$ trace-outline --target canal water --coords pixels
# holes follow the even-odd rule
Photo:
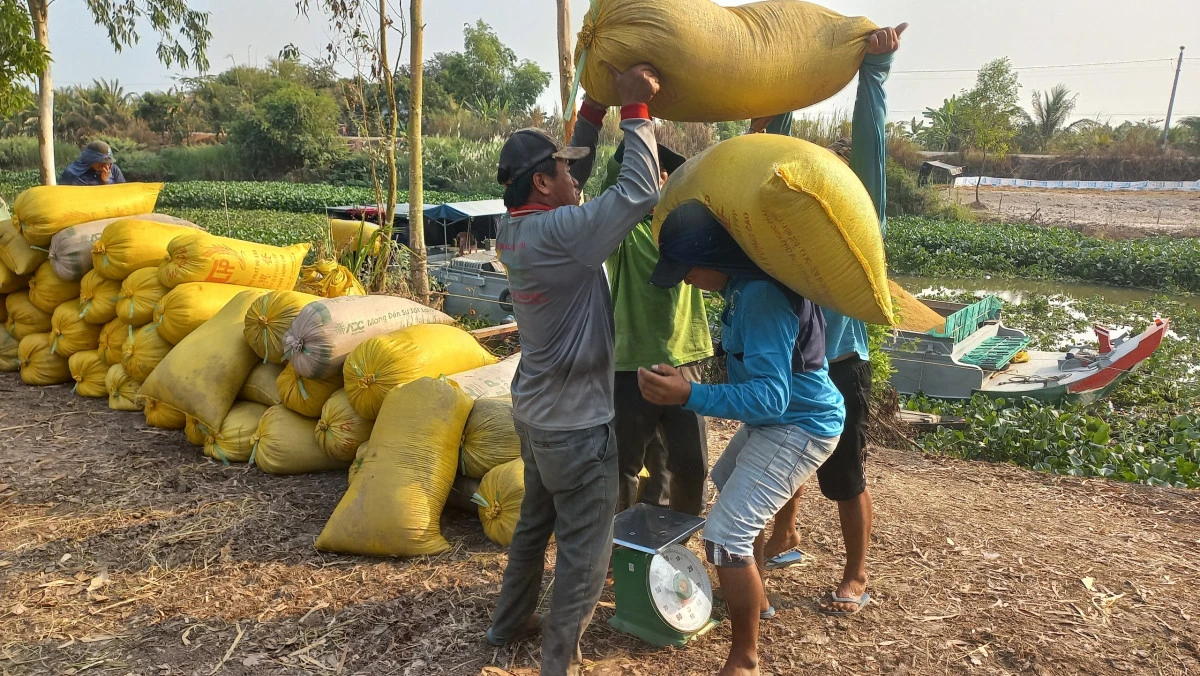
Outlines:
[[[1042,295],[1057,295],[1080,299],[1085,299],[1099,296],[1109,303],[1118,304],[1148,300],[1165,295],[1175,301],[1182,302],[1195,309],[1200,309],[1200,296],[1184,294],[1167,294],[1160,291],[1052,281],[992,278],[941,278],[897,276],[891,278],[916,296],[942,291],[953,293],[972,291],[981,296],[993,293],[1007,303],[1020,304],[1026,297]]]

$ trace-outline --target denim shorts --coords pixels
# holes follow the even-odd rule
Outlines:
[[[711,563],[739,565],[738,560],[752,561],[754,541],[766,524],[831,455],[838,442],[838,437],[817,437],[794,425],[763,426],[743,425],[732,439],[712,470],[710,475],[719,492],[719,497],[709,513],[702,536],[720,556]]]

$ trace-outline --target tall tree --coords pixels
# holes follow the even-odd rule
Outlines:
[[[502,43],[492,28],[480,19],[474,26],[467,24],[464,28],[464,51],[435,54],[427,66],[431,78],[436,80],[457,102],[477,108],[505,108],[514,113],[527,113],[550,82],[550,74],[530,60],[519,60],[513,50]]]
[[[49,67],[49,53],[36,37],[27,9],[20,0],[0,0],[0,117],[7,117],[25,109],[34,103],[32,93],[26,85],[32,82],[31,75],[42,72]]]
[[[986,63],[979,71],[975,87],[961,93],[961,121],[967,147],[984,153],[979,175],[981,179],[989,155],[1001,157],[1008,152],[1009,144],[1017,132],[1013,121],[1021,112],[1017,104],[1019,87],[1018,78],[1007,57]],[[979,182],[977,182],[976,205],[982,204],[979,200]]]
[[[1061,83],[1044,92],[1034,90],[1032,98],[1032,115],[1022,111],[1022,117],[1033,133],[1040,151],[1044,152],[1050,144],[1063,130],[1068,128],[1067,122],[1076,105],[1077,94],[1073,95],[1067,86]]]
[[[412,251],[412,258],[410,266],[410,282],[413,293],[417,300],[425,304],[429,303],[429,285],[426,250],[424,241],[422,139],[423,63],[423,41],[422,0],[411,0],[410,13],[412,32],[410,47],[411,84],[408,131],[409,161],[409,246]]]
[[[159,38],[156,51],[159,60],[166,66],[195,67],[203,72],[208,66],[206,51],[211,35],[207,27],[209,13],[189,9],[184,0],[87,0],[86,6],[96,24],[105,29],[112,47],[118,52],[140,41],[139,25],[147,21]],[[4,82],[38,76],[38,133],[41,161],[41,182],[51,186],[55,181],[53,142],[53,83],[48,60],[41,63],[26,58],[15,61],[0,59],[0,89]],[[13,28],[26,22],[32,26],[34,38],[45,54],[49,55],[49,36],[48,13],[50,0],[28,0],[24,20],[19,16],[20,10],[13,0],[0,0],[0,36],[23,33]]]

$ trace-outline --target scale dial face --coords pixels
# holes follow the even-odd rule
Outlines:
[[[649,567],[648,584],[652,604],[664,622],[677,631],[688,633],[700,630],[709,620],[712,609],[712,592],[711,583],[703,564],[700,559],[684,546],[676,544],[664,548],[660,553],[653,556]]]

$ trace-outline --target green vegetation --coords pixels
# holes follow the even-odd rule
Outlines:
[[[968,402],[948,402],[911,396],[903,403],[908,409],[962,416],[968,420],[965,431],[942,429],[919,439],[924,450],[972,459],[1014,463],[1043,471],[1076,476],[1093,476],[1158,485],[1200,488],[1200,415],[1195,414],[1195,403],[1200,397],[1200,374],[1192,372],[1200,360],[1200,311],[1164,297],[1116,306],[1098,298],[1083,300],[1038,296],[1016,305],[1005,305],[1004,324],[1029,332],[1034,349],[1065,349],[1072,335],[1087,331],[1094,322],[1142,330],[1157,313],[1170,318],[1172,333],[1150,359],[1124,379],[1108,400],[1089,406],[1050,406],[1027,400],[992,400],[979,396]]]

